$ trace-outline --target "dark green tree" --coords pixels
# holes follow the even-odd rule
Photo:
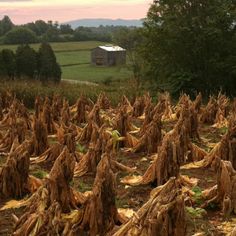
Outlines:
[[[74,32],[72,28],[71,29],[71,25],[67,24],[61,24],[60,27],[60,33],[63,34],[72,34]]]
[[[0,22],[0,36],[4,35],[5,34],[11,30],[12,29],[14,25],[11,20],[8,16],[4,16],[2,20]]]
[[[56,57],[49,43],[42,43],[39,49],[38,58],[38,64],[39,78],[43,83],[48,82],[56,82],[56,83],[60,82],[61,78],[61,69],[58,63],[57,62]]]
[[[28,44],[37,42],[37,37],[35,33],[31,30],[27,28],[23,27],[15,27],[5,35],[4,39],[4,43],[9,44]]]
[[[33,79],[36,77],[37,73],[37,52],[33,49],[31,48],[27,45],[22,45],[18,47],[16,51],[16,68],[17,76],[20,78],[26,78]]]
[[[1,53],[2,55],[4,66],[7,73],[8,74],[6,74],[8,78],[13,79],[14,79],[14,78],[16,71],[16,63],[15,56],[12,50],[7,49],[3,49]]]
[[[2,51],[0,51],[0,79],[6,79],[7,75],[7,71],[3,55]]]
[[[206,94],[217,92],[221,89],[229,94],[236,94],[236,70],[235,66],[236,62],[236,9],[236,5],[235,0],[163,0],[156,0],[151,6],[144,24],[144,29],[146,41],[144,45],[144,52],[143,56],[147,62],[146,66],[149,70],[148,77],[154,79],[161,88],[168,89],[173,92],[185,91],[192,94],[196,91],[200,91]]]

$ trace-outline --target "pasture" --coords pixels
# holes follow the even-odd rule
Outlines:
[[[119,67],[98,67],[90,65],[90,50],[98,46],[106,44],[106,43],[95,41],[88,41],[84,42],[72,42],[54,43],[50,43],[53,49],[57,58],[58,63],[61,65],[62,73],[62,80],[70,80],[87,81],[101,83],[109,83],[113,81],[120,81],[128,79],[132,76],[132,72],[128,68],[127,66]],[[5,49],[10,49],[16,51],[18,45],[0,45],[0,50]],[[29,45],[37,51],[40,45],[40,44],[33,44]]]

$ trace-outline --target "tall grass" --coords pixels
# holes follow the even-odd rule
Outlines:
[[[6,91],[13,93],[19,100],[23,101],[25,105],[29,108],[33,108],[34,106],[35,97],[38,96],[47,97],[45,96],[52,97],[53,95],[57,95],[67,98],[70,104],[74,104],[79,97],[83,95],[89,98],[95,102],[97,98],[101,92],[105,92],[113,105],[116,105],[121,99],[122,95],[125,95],[131,99],[135,97],[135,89],[133,88],[132,83],[127,82],[124,86],[115,86],[97,85],[97,86],[81,84],[71,84],[64,81],[59,84],[51,84],[43,85],[38,81],[29,81],[25,80],[19,81],[7,81],[1,80],[0,85],[0,93],[4,93]]]

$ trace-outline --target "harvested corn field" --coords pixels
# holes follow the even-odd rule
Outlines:
[[[0,235],[28,236],[80,235],[101,236],[148,236],[235,235],[236,209],[236,129],[235,103],[222,94],[217,97],[210,97],[208,104],[203,105],[200,93],[193,101],[185,94],[180,97],[177,104],[172,103],[170,95],[166,93],[160,95],[157,102],[153,102],[149,94],[138,97],[131,103],[124,95],[117,106],[113,107],[105,94],[101,94],[95,103],[83,96],[79,97],[77,102],[71,106],[65,98],[57,96],[51,97],[36,97],[34,110],[28,110],[22,102],[16,99],[13,94],[5,93],[0,96]]]

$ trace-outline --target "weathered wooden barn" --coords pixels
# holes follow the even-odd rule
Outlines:
[[[102,66],[109,66],[122,65],[126,64],[126,50],[118,46],[115,46],[109,45],[107,46],[100,46],[93,49],[91,53],[91,62],[93,65]]]

